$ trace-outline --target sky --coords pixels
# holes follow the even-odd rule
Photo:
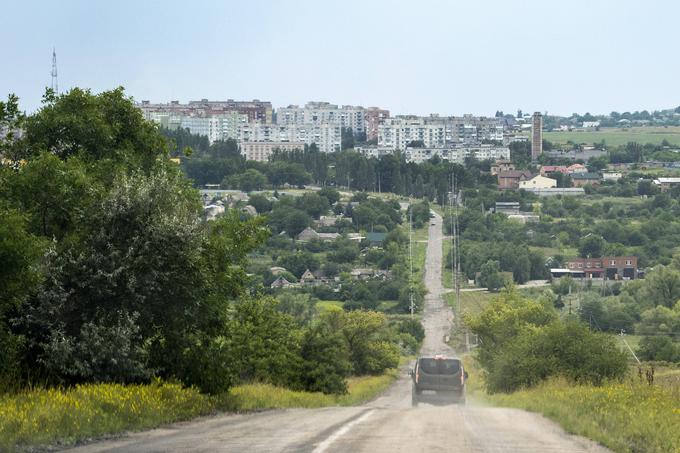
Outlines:
[[[237,1],[165,0],[102,0],[18,1],[0,0],[1,33],[0,98],[12,93],[19,95],[22,108],[30,112],[39,107],[44,88],[51,84],[52,47],[57,49],[59,91],[78,86],[97,92],[121,86],[136,100],[161,102],[203,99],[268,100],[277,107],[316,101],[387,108],[393,114],[492,115],[499,109],[506,113],[542,111],[552,114],[602,113],[671,108],[680,105],[680,64],[677,29],[680,7],[677,0],[409,0],[255,0]]]

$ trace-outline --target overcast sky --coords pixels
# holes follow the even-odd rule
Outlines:
[[[679,1],[649,0],[486,0],[398,0],[204,1],[89,0],[31,1],[2,0],[0,5],[2,54],[0,69],[0,97],[14,91],[27,111],[38,107],[44,88],[50,84],[52,46],[57,50],[60,92],[77,85],[99,91],[122,85],[137,100],[161,101],[202,99],[270,100],[275,107],[314,100],[388,108],[394,114],[464,114],[493,115],[497,109],[513,113],[518,109],[562,114],[670,108],[680,105]]]

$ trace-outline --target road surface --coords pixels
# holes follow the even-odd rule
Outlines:
[[[373,401],[357,407],[332,407],[320,409],[279,410],[239,415],[222,415],[167,426],[162,428],[89,444],[73,449],[74,452],[258,452],[371,452],[575,452],[606,452],[609,451],[585,439],[569,435],[553,423],[538,415],[519,410],[478,406],[433,406],[423,403],[417,408],[411,408],[411,382],[405,372],[387,392]],[[426,297],[423,318],[426,334],[423,346],[423,353],[453,353],[443,340],[450,328],[453,317],[451,310],[442,300],[441,271],[442,249],[442,218],[436,215],[429,229],[425,278],[429,293]]]

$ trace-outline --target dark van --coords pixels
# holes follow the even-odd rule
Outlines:
[[[421,357],[417,359],[414,369],[409,372],[413,379],[412,396],[412,405],[417,406],[419,401],[438,402],[453,402],[461,404],[465,404],[465,382],[468,376],[460,359],[441,356]]]

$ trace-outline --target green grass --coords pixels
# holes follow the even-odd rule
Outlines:
[[[286,408],[314,408],[330,406],[351,406],[370,400],[388,388],[398,376],[398,370],[390,370],[384,374],[376,376],[357,377],[348,379],[348,393],[344,395],[326,395],[322,393],[318,393],[295,391],[266,384],[252,384],[236,387],[227,394],[218,398],[218,407],[223,410],[236,411],[243,411]]]
[[[342,308],[343,304],[343,302],[341,301],[329,300],[320,300],[315,304],[315,308],[318,313],[320,313],[328,310],[329,309],[338,308]]]
[[[95,384],[82,385],[69,389],[34,389],[0,397],[0,451],[12,450],[18,446],[52,443],[71,444],[78,440],[124,431],[148,429],[166,423],[184,420],[210,413],[215,409],[213,400],[194,389],[186,389],[177,384],[167,383],[157,383],[148,385]]]
[[[604,140],[607,147],[624,145],[632,141],[644,144],[648,143],[659,144],[665,139],[672,145],[680,146],[680,127],[635,127],[627,129],[613,128],[601,128],[600,131],[591,131],[581,132],[577,131],[567,132],[544,132],[543,137],[547,140],[556,144],[565,143],[569,141],[579,144],[589,144],[598,143]]]
[[[477,314],[483,310],[492,300],[498,296],[498,293],[491,293],[485,290],[483,291],[466,291],[460,293],[461,303],[461,308],[464,313]],[[454,307],[455,301],[455,293],[451,292],[446,294],[444,296],[447,303],[451,306],[457,309],[457,307]]]
[[[508,395],[500,394],[488,396],[488,401],[500,406],[515,407],[540,413],[560,424],[569,432],[588,437],[601,443],[617,452],[680,452],[680,382],[669,379],[669,383],[651,385],[632,378],[624,383],[614,383],[600,387],[574,385],[562,380],[552,380],[531,389],[519,391]]]
[[[398,376],[399,371],[392,369],[381,375],[348,378],[348,393],[344,395],[326,395],[322,393],[295,391],[266,384],[248,384],[235,387],[225,394],[213,397],[202,394],[192,388],[183,388],[180,384],[158,382],[146,385],[87,384],[68,389],[34,389],[0,396],[0,451],[8,451],[29,446],[50,444],[71,445],[77,441],[127,431],[150,429],[163,424],[189,419],[222,411],[244,411],[280,408],[312,408],[328,406],[348,406],[368,401],[387,389]]]
[[[561,255],[565,257],[578,257],[578,252],[577,248],[573,247],[545,247],[529,246],[530,250],[537,251],[541,252],[546,258],[557,255]]]

